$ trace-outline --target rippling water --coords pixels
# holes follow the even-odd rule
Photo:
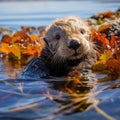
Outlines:
[[[120,92],[119,88],[117,89],[113,89],[103,90],[114,83],[120,82],[120,80],[100,83],[97,83],[96,80],[85,81],[85,86],[81,88],[79,86],[75,87],[75,88],[67,83],[67,88],[65,83],[66,79],[65,77],[61,78],[57,78],[46,80],[41,79],[37,80],[30,80],[26,79],[22,80],[18,79],[15,79],[22,69],[17,63],[13,65],[6,59],[2,60],[1,58],[0,63],[0,118],[1,120],[5,119],[9,120],[24,119],[34,119],[38,120],[40,119],[67,120],[65,119],[74,120],[81,120],[79,119],[88,120],[101,120],[112,119],[111,117],[120,120]],[[120,0],[98,0],[64,1],[47,1],[49,0],[43,1],[21,1],[13,2],[9,0],[8,2],[0,2],[0,26],[4,26],[9,27],[14,30],[19,30],[20,27],[24,25],[33,26],[45,26],[51,23],[54,19],[63,17],[68,16],[79,16],[84,19],[100,12],[109,10],[113,11],[117,10],[120,6]],[[93,74],[96,79],[103,77],[104,75]],[[100,109],[104,114],[101,115],[98,111],[96,104]],[[69,90],[74,88],[74,91]],[[71,92],[74,92],[72,95]],[[107,114],[107,116],[104,115]]]

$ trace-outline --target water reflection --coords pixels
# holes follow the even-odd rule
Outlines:
[[[24,67],[20,64],[22,63],[19,63],[16,61],[15,60],[11,61],[6,57],[4,58],[0,58],[0,62],[1,60],[0,64],[1,68],[0,72],[1,72],[0,76],[0,80],[8,79],[11,78],[15,79],[20,73],[23,68]]]
[[[25,118],[30,119],[31,117],[34,118],[47,118],[51,117],[54,118],[59,115],[65,115],[72,114],[78,112],[82,112],[89,108],[92,105],[97,103],[97,101],[95,97],[96,84],[96,80],[92,76],[90,80],[86,79],[82,80],[82,84],[76,84],[74,80],[70,79],[68,82],[68,78],[64,77],[62,78],[40,79],[36,80],[22,79],[9,79],[1,81],[0,84],[1,88],[0,89],[1,94],[0,95],[0,99],[1,103],[0,107],[0,113],[3,118],[13,118],[11,119],[20,118],[20,119]],[[6,113],[7,115],[3,114]]]
[[[18,74],[20,73],[23,68],[24,67],[17,63],[12,63],[7,59],[3,59],[0,63],[2,65],[1,74],[2,72],[0,83],[0,118],[23,119],[37,118],[42,119],[40,118],[46,119],[50,117],[51,119],[55,119],[63,117],[67,115],[73,115],[74,112],[74,117],[78,120],[76,117],[76,114],[79,113],[79,117],[82,118],[86,118],[88,119],[90,117],[84,117],[84,114],[88,112],[88,115],[90,115],[93,110],[93,106],[98,104],[98,102],[101,107],[103,103],[103,109],[103,110],[107,111],[110,110],[110,114],[113,111],[110,109],[106,109],[110,106],[113,107],[114,104],[118,106],[113,109],[117,109],[119,108],[119,90],[115,90],[117,89],[111,91],[110,89],[115,88],[119,88],[119,81],[110,81],[106,82],[98,83],[94,73],[92,73],[89,70],[90,74],[86,72],[85,76],[89,79],[77,79],[80,80],[76,82],[74,78],[79,78],[79,72],[78,72],[74,74],[75,76],[72,75],[67,77],[56,77],[54,78],[52,77],[48,79],[15,79]],[[98,117],[94,109],[93,116],[94,117]],[[111,98],[112,100],[117,100],[113,105],[111,102]],[[109,104],[109,106],[105,105],[104,104]],[[97,77],[98,78],[100,78],[100,76]],[[103,77],[105,76],[101,76],[101,78]],[[80,113],[82,113],[82,117],[81,115]]]

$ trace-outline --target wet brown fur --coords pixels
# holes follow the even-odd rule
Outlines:
[[[50,25],[46,28],[45,40],[46,44],[46,45],[42,52],[41,57],[45,63],[46,65],[50,70],[53,75],[64,75],[68,73],[69,71],[70,70],[75,67],[79,68],[80,70],[82,69],[91,67],[91,66],[96,59],[96,54],[95,47],[90,38],[91,32],[89,26],[79,18],[75,17],[67,17],[65,18],[56,20]],[[68,47],[70,43],[71,40],[75,40],[81,44],[81,45],[76,51]],[[77,52],[77,55],[75,55],[75,52]],[[60,37],[59,39],[57,38]],[[58,35],[60,36],[57,36]]]

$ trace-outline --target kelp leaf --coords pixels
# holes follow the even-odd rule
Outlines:
[[[101,32],[111,27],[111,25],[107,24],[108,25],[103,25],[98,28],[97,32]]]
[[[110,18],[114,13],[110,11],[105,11],[107,12],[102,12],[98,14],[98,17],[102,18],[107,17],[105,18]]]
[[[12,38],[8,35],[4,35],[1,40],[2,43],[6,43],[9,44],[11,42]]]
[[[33,43],[33,41],[39,41],[40,39],[38,35],[31,35],[30,37]]]
[[[27,49],[22,50],[22,54],[26,54],[34,56],[34,53],[35,49],[33,49],[33,46],[29,45],[25,48]]]
[[[107,67],[109,71],[109,75],[114,79],[117,79],[120,75],[120,58],[116,59],[112,58],[108,60],[107,63]]]
[[[8,54],[12,51],[11,50],[9,45],[5,43],[1,43],[0,52],[2,52],[6,54]]]
[[[99,58],[100,61],[104,63],[102,64],[106,64],[107,60],[111,57],[112,57],[112,54],[114,54],[110,51],[104,51],[104,52]]]
[[[92,70],[95,71],[102,71],[106,69],[106,64],[105,64],[101,61],[97,61],[97,63],[96,61],[92,67]]]
[[[105,34],[97,32],[98,31],[93,31],[92,34],[92,40],[98,42],[100,41],[105,48],[108,48],[109,44],[109,40],[107,39]],[[102,47],[102,46],[101,45],[101,47]]]
[[[94,63],[93,67],[91,68],[95,71],[101,71],[106,69],[106,63],[108,60],[112,55],[111,51],[106,51],[102,54],[100,55],[102,56],[100,56],[98,61]]]
[[[21,53],[20,46],[17,44],[13,44],[11,48],[11,52],[18,58],[19,61],[21,58]]]

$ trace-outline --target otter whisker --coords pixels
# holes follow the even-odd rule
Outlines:
[[[64,68],[63,67],[65,63],[65,59],[61,57],[56,53],[53,57],[52,61],[51,59],[51,64],[55,66],[56,66],[57,70],[58,69]],[[59,57],[58,58],[58,56],[59,56]]]
[[[57,53],[55,53],[51,62],[52,63],[57,65],[60,61],[61,64],[61,60],[58,56]]]
[[[46,47],[50,52],[50,53],[54,55],[55,51],[54,53],[51,48],[47,47]]]

